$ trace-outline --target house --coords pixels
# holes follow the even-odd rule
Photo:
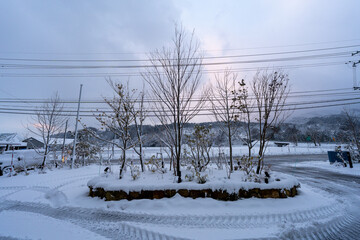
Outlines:
[[[29,149],[36,149],[43,148],[44,146],[44,144],[43,139],[36,137],[31,137],[24,140],[22,141],[27,143],[28,150]],[[64,142],[64,139],[62,138],[50,138],[49,145],[52,150],[61,150]],[[65,141],[65,146],[72,146],[74,139],[70,139],[66,138]]]
[[[18,150],[25,149],[27,148],[27,144],[21,141],[21,137],[16,133],[0,133],[0,153],[3,153],[4,151],[13,150]]]
[[[35,138],[31,137],[29,138],[28,138],[22,141],[26,143],[27,143],[27,148],[30,149],[37,149],[42,148],[44,147],[44,143],[41,141]]]

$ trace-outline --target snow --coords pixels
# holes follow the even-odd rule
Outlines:
[[[97,234],[70,223],[45,216],[38,214],[26,212],[14,211],[2,211],[0,214],[0,236],[7,237],[5,236],[26,239],[50,239],[54,240],[59,239],[59,240],[66,239],[84,239],[91,240],[106,239],[101,236]]]
[[[236,215],[277,214],[285,214],[290,211],[305,211],[320,208],[326,206],[330,206],[335,203],[334,199],[330,197],[327,197],[322,194],[315,192],[315,190],[308,186],[302,186],[301,191],[299,188],[299,195],[293,198],[279,199],[260,199],[258,198],[244,199],[237,201],[229,201],[227,202],[215,200],[210,198],[200,199],[183,198],[178,194],[171,198],[167,198],[150,200],[143,199],[141,200],[125,200],[106,202],[103,206],[110,209],[135,213],[165,215],[198,215],[224,215],[229,216]]]
[[[63,169],[48,170],[46,174],[39,174],[33,172],[28,176],[22,174],[12,177],[0,177],[0,197],[10,200],[31,202],[46,203],[54,207],[61,206],[69,206],[95,208],[99,207],[105,209],[116,209],[120,211],[143,212],[157,212],[163,214],[176,212],[187,213],[206,214],[207,210],[212,208],[215,214],[238,212],[240,208],[242,212],[253,212],[256,208],[262,213],[268,204],[272,205],[276,211],[281,211],[281,209],[295,209],[299,206],[308,206],[307,202],[311,202],[316,208],[330,199],[321,198],[321,194],[317,193],[303,184],[299,191],[299,195],[294,198],[282,199],[244,199],[240,201],[230,202],[224,202],[211,199],[195,199],[183,198],[178,195],[171,199],[149,200],[136,200],[130,201],[124,200],[113,202],[106,202],[98,198],[91,198],[87,196],[88,192],[87,182],[92,178],[99,175],[99,166],[92,165],[72,170],[63,168]],[[353,169],[332,166],[327,162],[303,162],[296,165],[310,167],[319,166],[323,167],[327,170],[331,169],[335,171],[358,171],[360,166],[356,163]],[[159,178],[164,181],[169,181],[171,186],[173,179],[166,179],[163,175],[147,172],[152,177]],[[203,187],[202,184],[184,182],[183,185],[189,185]],[[151,187],[151,182],[143,178],[134,182],[144,183],[148,182]],[[315,204],[314,198],[319,200],[319,204]],[[222,179],[225,177],[225,173],[218,178]],[[115,172],[117,173],[117,166],[113,166]],[[311,195],[314,199],[305,199]],[[116,178],[118,174],[114,174],[112,177]],[[236,179],[234,174],[231,179]],[[120,184],[122,181],[115,179]],[[128,171],[125,176],[128,176]]]
[[[299,143],[296,147],[292,142],[287,146],[281,147],[277,147],[274,142],[275,141],[270,141],[265,151],[265,155],[292,155],[315,154],[327,154],[327,151],[333,151],[338,144],[332,143],[322,143],[321,146],[315,146],[311,143]],[[164,157],[167,157],[166,152],[167,148],[155,147],[145,147],[144,150],[145,158],[149,158],[154,155],[156,156],[157,153],[162,153]],[[241,145],[233,145],[233,152],[234,156],[240,156],[248,154],[248,150],[247,146]],[[223,152],[228,155],[229,153],[229,147],[222,147],[219,149],[218,147],[214,147],[211,151],[211,155],[218,156],[219,151]],[[131,158],[137,158],[137,154],[132,150],[127,150],[127,156]],[[119,158],[121,154],[121,150],[119,148],[115,148],[115,158]],[[105,158],[111,154],[111,150],[104,149],[103,157]],[[252,150],[252,154],[255,155],[259,150],[258,144],[257,146],[256,144]]]
[[[249,182],[245,182],[246,177],[247,177],[244,171],[234,171],[229,180],[226,176],[226,170],[219,170],[212,166],[203,174],[208,175],[208,180],[206,183],[202,184],[197,183],[195,179],[190,182],[185,179],[185,171],[183,171],[183,177],[184,181],[180,184],[176,182],[177,178],[169,171],[163,174],[155,173],[148,171],[141,173],[140,178],[136,180],[132,179],[129,173],[125,174],[121,181],[119,180],[118,169],[113,169],[114,174],[104,174],[101,176],[93,178],[88,182],[88,186],[95,188],[102,188],[109,191],[116,190],[122,190],[128,193],[132,191],[151,190],[165,190],[174,189],[172,190],[187,189],[199,190],[204,189],[221,190],[227,190],[228,193],[232,193],[239,192],[240,189],[247,190],[255,188],[266,189],[289,189],[300,184],[296,178],[282,173],[270,172],[271,177],[268,184],[263,183]],[[280,181],[276,181],[276,179],[280,179]]]
[[[15,133],[0,133],[0,145],[11,145],[15,146],[17,145],[26,146],[27,144],[23,142],[22,141],[19,135]]]
[[[139,227],[156,232],[159,234],[168,234],[170,233],[175,236],[181,236],[186,239],[210,240],[227,239],[249,239],[250,235],[252,239],[261,238],[265,238],[267,239],[272,237],[276,237],[276,233],[279,231],[279,227],[264,228],[258,227],[254,227],[246,230],[242,229],[236,229],[229,231],[229,229],[209,228],[189,228],[184,231],[183,229],[176,227],[170,227],[168,226],[164,227],[160,227],[156,225],[152,224],[138,224],[137,227]]]
[[[5,237],[32,239],[104,239],[94,229],[116,229],[141,239],[161,239],[165,236],[198,239],[222,239],[261,238],[276,237],[283,231],[299,225],[321,219],[326,220],[337,218],[341,215],[346,204],[338,204],[339,199],[335,196],[305,184],[299,189],[299,195],[293,198],[279,199],[261,199],[253,198],[230,202],[220,201],[208,198],[202,199],[184,198],[178,195],[171,198],[148,200],[124,200],[107,202],[97,197],[93,198],[88,196],[87,182],[102,173],[104,166],[93,165],[71,170],[67,168],[48,170],[46,174],[39,174],[32,170],[28,176],[21,173],[16,176],[8,177],[4,176],[0,177],[0,238]],[[129,214],[129,220],[119,222],[115,221],[97,221],[87,228],[88,220],[67,217],[66,211],[58,218],[51,214],[51,209],[65,210],[81,214],[93,211],[99,211],[100,216],[119,214]],[[159,176],[160,180],[173,182],[169,175],[154,174],[149,172],[151,177]],[[6,207],[8,203],[16,205],[23,203],[21,210],[14,210]],[[135,220],[140,217],[141,219],[149,217],[155,221],[142,222]],[[208,182],[224,179],[225,173],[221,174]],[[120,166],[112,166],[115,174]],[[234,174],[232,178],[236,179],[241,176]],[[39,212],[32,212],[35,208],[40,208]],[[29,211],[25,206],[31,206]],[[202,187],[202,184],[194,184]]]
[[[343,167],[343,165],[334,163],[335,164],[330,164],[329,161],[309,161],[305,162],[300,162],[295,165],[291,164],[295,167],[317,168],[323,169],[329,171],[341,174],[349,175],[354,176],[360,176],[360,164],[356,163],[357,164],[353,164],[353,168],[350,168],[348,164],[347,167]]]

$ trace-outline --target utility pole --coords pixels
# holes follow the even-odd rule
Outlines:
[[[79,100],[78,103],[77,114],[75,126],[75,134],[73,147],[72,156],[72,161],[71,168],[75,167],[74,166],[75,158],[76,147],[77,135],[77,129],[79,118],[80,103],[81,99],[82,88],[83,84],[80,84]]]
[[[68,119],[66,121],[65,128],[65,132],[63,140],[62,151],[61,160],[64,164],[65,162],[65,158],[64,154],[65,146],[65,141],[67,133]]]
[[[353,74],[353,86],[354,90],[360,90],[360,86],[358,85],[356,73],[356,67],[358,63],[359,65],[360,61],[360,60],[358,61],[350,61],[347,63],[345,64],[352,64]],[[357,51],[353,53],[352,52],[351,56],[354,56],[360,53],[360,51]]]

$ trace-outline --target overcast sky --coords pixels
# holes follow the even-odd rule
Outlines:
[[[12,0],[0,2],[0,58],[76,59],[144,59],[147,53],[170,43],[173,36],[175,23],[181,23],[189,31],[195,30],[195,35],[200,42],[205,55],[214,56],[252,54],[356,45],[360,44],[359,20],[360,1],[355,0],[321,1],[306,0],[260,1],[198,1],[92,1],[88,0],[66,1],[54,1]],[[86,70],[48,70],[6,69],[0,68],[0,98],[49,98],[56,90],[63,99],[77,99],[80,83],[84,84],[83,99],[99,99],[103,96],[108,96],[111,92],[104,79],[107,74],[129,72],[129,70],[110,69]],[[349,88],[353,87],[351,67],[343,63],[329,66],[307,67],[286,70],[289,74],[293,91],[342,88]],[[322,58],[310,61],[269,62],[258,64],[240,64],[228,66],[233,68],[266,67],[286,65],[337,62],[359,60],[360,56],[351,58],[350,55],[345,57]],[[30,117],[0,113],[0,132],[22,132]],[[135,76],[129,79],[133,87],[139,87],[143,84],[141,77]],[[360,47],[334,50],[330,52],[360,51]],[[97,73],[96,77],[72,77],[71,74],[93,74]],[[241,77],[251,78],[253,71],[238,72]],[[45,74],[65,74],[71,75],[67,77],[50,77]],[[212,75],[204,75],[203,82],[211,81]],[[1,64],[18,63],[0,59]],[[115,77],[116,80],[125,81],[129,77]],[[29,74],[39,74],[41,77],[29,77]]]

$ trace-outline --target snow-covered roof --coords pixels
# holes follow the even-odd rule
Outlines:
[[[64,140],[63,138],[50,138],[50,144],[62,145]],[[65,145],[73,144],[74,139],[72,139],[66,138],[65,141]],[[32,137],[35,139],[41,142],[42,143],[44,142],[43,139],[37,136],[38,137]]]
[[[51,144],[63,144],[64,139],[62,138],[51,138],[50,141]],[[73,144],[74,139],[70,139],[66,138],[65,141],[65,145]]]
[[[26,147],[26,143],[23,143],[21,139],[17,133],[0,133],[0,145],[25,145]]]

